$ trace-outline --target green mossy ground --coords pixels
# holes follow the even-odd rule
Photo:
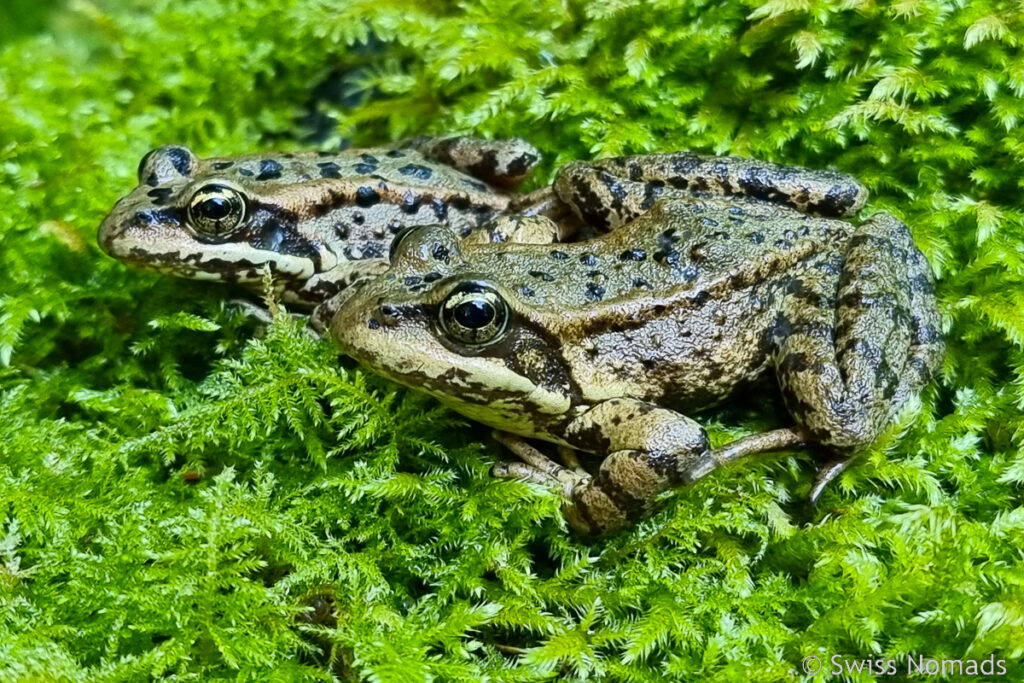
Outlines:
[[[1024,9],[1010,2],[772,0],[768,2],[489,0],[413,2],[409,0],[70,0],[66,3],[16,0],[0,11],[0,680],[227,680],[520,681],[801,680],[804,656],[896,657],[1004,658],[1019,681],[1024,650],[1024,220],[1021,200],[1024,174]],[[423,399],[339,365],[329,345],[312,342],[287,320],[265,332],[225,305],[226,289],[134,271],[102,255],[93,241],[100,218],[134,182],[135,163],[151,146],[181,140],[203,155],[379,142],[424,132],[528,137],[547,155],[535,185],[570,158],[683,148],[840,169],[861,177],[874,193],[866,213],[885,208],[906,220],[935,268],[950,350],[939,380],[812,511],[803,504],[814,467],[807,453],[742,465],[663,498],[654,517],[608,541],[588,543],[567,533],[551,493],[487,476],[499,452],[485,432]],[[718,442],[786,421],[767,394],[702,417]]]

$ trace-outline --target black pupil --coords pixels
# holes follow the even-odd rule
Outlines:
[[[493,306],[486,301],[478,299],[465,302],[460,304],[455,308],[454,317],[457,322],[464,327],[470,329],[479,329],[484,327],[491,323],[496,315]]]
[[[212,197],[201,202],[199,206],[199,212],[206,218],[213,220],[220,220],[230,215],[232,208],[231,202],[227,199],[223,197]]]

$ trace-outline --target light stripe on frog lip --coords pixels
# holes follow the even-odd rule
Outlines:
[[[202,251],[187,249],[172,250],[156,253],[140,247],[131,248],[121,258],[128,262],[141,267],[177,275],[187,275],[195,279],[210,280],[222,280],[240,282],[262,280],[262,270],[268,265],[273,275],[308,280],[315,272],[315,264],[311,259],[291,256],[271,251],[257,251],[250,248],[239,249],[237,245],[205,245]],[[246,269],[255,273],[252,278],[245,277]]]

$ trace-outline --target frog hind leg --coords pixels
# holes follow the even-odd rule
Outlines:
[[[888,214],[878,214],[867,221],[853,234],[845,254],[822,255],[807,271],[789,282],[774,331],[773,365],[788,409],[798,424],[808,430],[814,439],[844,458],[853,455],[868,446],[886,426],[903,400],[929,380],[942,355],[942,341],[937,329],[938,317],[927,262],[917,249],[906,226]]]
[[[491,140],[466,136],[459,137],[437,138],[422,137],[409,141],[407,145],[416,149],[429,158],[451,166],[494,186],[506,189],[513,189],[519,186],[542,157],[534,146],[519,138]]]
[[[604,230],[613,230],[646,212],[666,193],[682,191],[696,196],[711,195],[763,201],[790,207],[807,214],[831,217],[850,216],[863,207],[868,195],[867,189],[851,176],[833,171],[816,170],[736,157],[703,156],[688,152],[610,158],[589,162],[580,161],[567,163],[558,170],[554,184],[555,192],[578,213],[585,223],[591,223]]]

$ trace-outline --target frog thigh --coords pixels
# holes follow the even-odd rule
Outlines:
[[[759,200],[787,206],[808,214],[835,217],[852,215],[864,205],[868,195],[867,189],[852,177],[838,172],[817,170],[733,157],[703,156],[684,151],[680,152],[610,158],[589,162],[571,162],[559,168],[554,182],[555,192],[578,212],[583,220],[608,230],[616,228],[650,209],[661,195],[672,191]]]
[[[582,479],[570,492],[572,504],[566,515],[575,528],[595,533],[608,533],[643,515],[655,496],[666,489],[687,482],[686,473],[705,457],[711,446],[702,426],[681,414],[639,400],[621,398],[602,401],[577,418],[567,427],[566,438],[575,447],[606,456],[595,477]]]
[[[409,144],[426,156],[460,170],[488,183],[502,188],[511,189],[519,186],[541,158],[537,149],[525,141],[517,138],[493,140],[464,136],[445,138],[417,138]]]
[[[935,327],[934,294],[917,281],[922,261],[905,225],[888,215],[874,216],[856,231],[845,254],[825,255],[789,284],[774,333],[775,349],[773,359],[779,384],[791,416],[822,443],[843,454],[853,453],[872,443],[904,399],[929,379],[941,354],[941,340]]]

